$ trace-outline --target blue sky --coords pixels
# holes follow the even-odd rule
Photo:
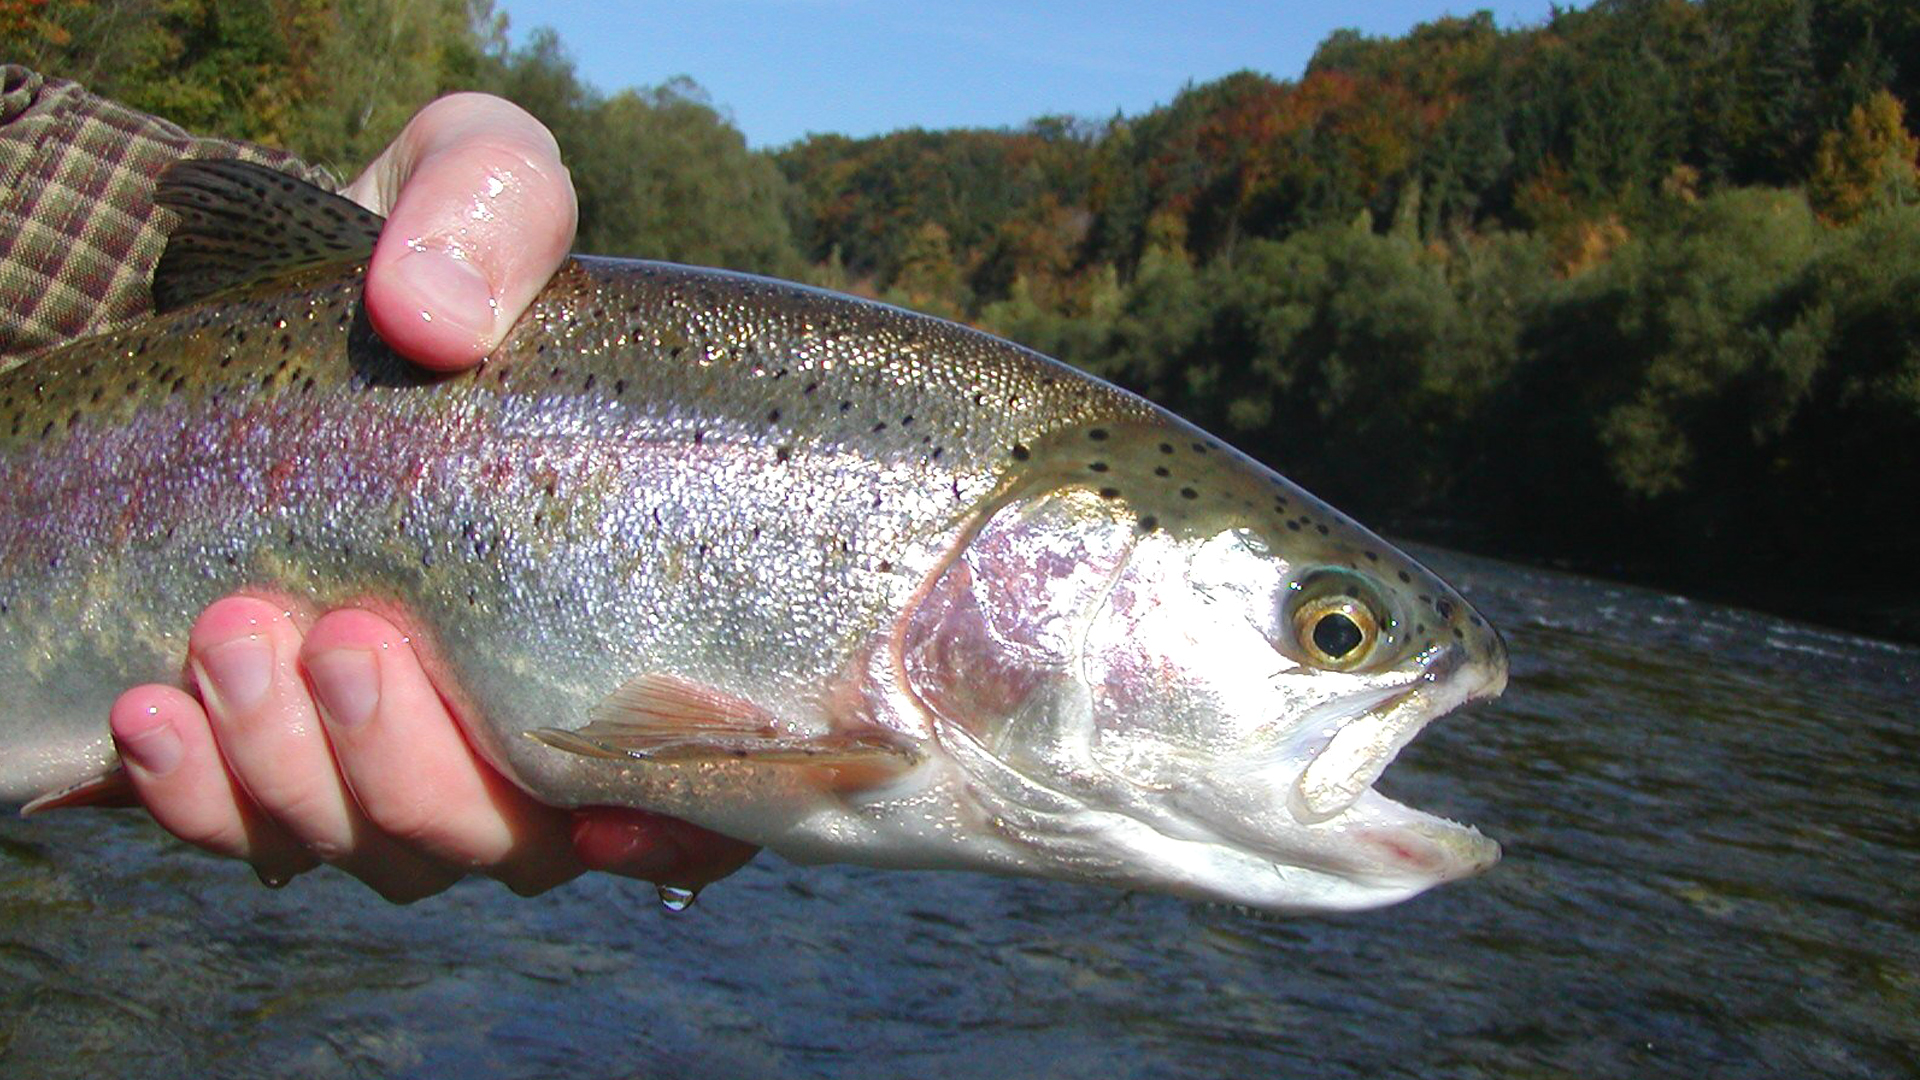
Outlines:
[[[1481,4],[1426,0],[1360,0],[1350,3],[1107,0],[1101,4],[974,0],[932,3],[893,0],[495,0],[508,17],[516,44],[537,25],[557,28],[585,78],[603,90],[653,85],[684,73],[702,84],[756,147],[783,145],[812,131],[867,135],[904,127],[1010,126],[1049,112],[1105,118],[1117,110],[1133,115],[1169,100],[1188,81],[1206,81],[1245,67],[1285,78],[1298,77],[1317,43],[1333,30],[1349,26],[1372,35],[1394,35],[1442,15],[1489,9],[1502,28],[1539,23],[1549,15],[1550,0],[1490,0]]]

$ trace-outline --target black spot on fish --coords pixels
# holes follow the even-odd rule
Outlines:
[[[1029,448],[1023,444],[1016,443],[1012,448],[1011,455],[1016,461],[1027,461],[1031,455]]]
[[[1371,562],[1378,562],[1379,556],[1376,552],[1369,550],[1363,553],[1366,559]]]
[[[1088,431],[1088,438],[1094,441],[1105,441],[1109,436],[1109,432],[1103,428],[1094,428]]]
[[[1164,478],[1168,478],[1171,474],[1169,469],[1163,466],[1155,468],[1154,473],[1157,477]]]
[[[1143,531],[1150,532],[1155,531],[1159,526],[1159,522],[1157,517],[1153,515],[1146,515],[1140,518],[1139,524]]]
[[[887,429],[888,425],[883,421],[874,424],[870,430],[874,433],[878,433]]]
[[[1174,447],[1169,443],[1163,442],[1158,445],[1161,453],[1170,455],[1174,453]]]
[[[816,381],[807,383],[803,389],[803,394],[810,395],[817,390],[819,383]]]
[[[1200,454],[1205,454],[1207,451],[1207,446],[1200,442],[1194,442],[1190,445],[1193,451]]]
[[[1088,466],[1090,470],[1097,473],[1104,473],[1109,471],[1109,465],[1102,461],[1095,461]]]
[[[1453,603],[1445,599],[1441,599],[1434,605],[1436,613],[1443,619],[1451,619],[1454,609]]]
[[[1103,487],[1098,491],[1099,496],[1106,499],[1113,499],[1119,497],[1121,493],[1118,488],[1108,487]]]
[[[1300,523],[1293,521],[1289,521],[1286,524],[1289,531],[1299,532],[1301,528]]]
[[[779,422],[781,415],[780,410],[776,409],[771,409],[767,415],[767,423],[774,424]]]
[[[792,453],[791,447],[785,446],[779,446],[776,451],[776,457],[778,461],[784,463],[790,460]]]
[[[1316,526],[1318,533],[1324,536],[1329,535],[1329,529],[1327,525],[1322,524]]]
[[[853,403],[850,401],[842,400],[839,405],[838,410],[842,413],[848,412],[852,407]]]
[[[1398,572],[1397,577],[1403,583],[1410,583],[1411,579],[1410,574],[1403,570]]]
[[[886,560],[882,560],[877,564],[877,569],[881,572],[885,573],[892,571],[892,565],[890,561]]]
[[[1182,498],[1190,500],[1197,499],[1198,495],[1197,491],[1190,487],[1184,487],[1179,491]]]
[[[616,396],[622,396],[626,388],[626,383],[624,379],[616,379],[614,386],[614,391]]]

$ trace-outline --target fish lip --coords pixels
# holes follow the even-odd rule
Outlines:
[[[1367,794],[1402,750],[1430,724],[1468,704],[1497,696],[1507,684],[1506,666],[1501,663],[1485,664],[1475,671],[1464,648],[1449,646],[1429,661],[1415,682],[1348,720],[1315,751],[1288,790],[1287,808],[1302,824],[1319,825],[1342,815]]]

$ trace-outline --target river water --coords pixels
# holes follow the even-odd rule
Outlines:
[[[1423,553],[1509,635],[1515,676],[1505,699],[1436,723],[1382,782],[1394,796],[1479,825],[1507,847],[1494,872],[1378,913],[1280,922],[1172,899],[981,876],[794,867],[766,855],[679,915],[665,914],[642,883],[590,878],[531,901],[479,880],[410,908],[391,908],[348,879],[322,871],[271,893],[245,869],[182,849],[132,812],[85,812],[0,825],[0,1077],[641,1077],[1518,1077],[1916,1077],[1920,1063],[1920,651],[1660,594],[1438,552]]]

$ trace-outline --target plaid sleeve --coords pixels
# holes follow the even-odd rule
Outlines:
[[[173,217],[151,203],[155,179],[168,163],[187,158],[240,158],[275,167],[333,190],[335,178],[287,153],[241,142],[197,137],[168,122],[132,110],[92,94],[72,82],[44,77],[16,65],[0,65],[0,367],[11,359],[138,320],[150,310],[149,281]]]

